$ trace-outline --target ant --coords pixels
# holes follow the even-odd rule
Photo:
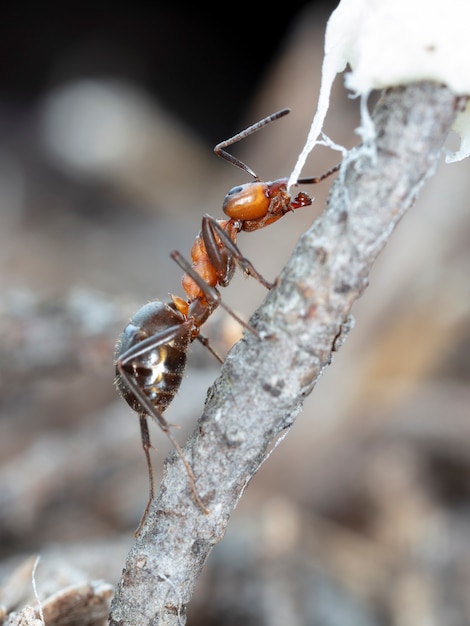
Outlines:
[[[132,318],[119,338],[115,349],[116,385],[120,394],[139,415],[142,444],[147,463],[150,486],[149,500],[135,535],[140,531],[154,498],[154,479],[150,455],[151,445],[147,417],[154,419],[168,438],[185,467],[194,500],[204,513],[209,513],[196,489],[194,472],[170,429],[172,425],[162,416],[180,388],[190,343],[197,339],[222,363],[220,358],[199,330],[218,306],[222,307],[244,327],[258,336],[256,330],[247,324],[222,302],[218,286],[226,287],[230,283],[237,264],[246,274],[252,276],[269,290],[273,285],[264,279],[241,253],[236,243],[237,234],[242,231],[252,232],[270,225],[288,212],[312,204],[311,198],[302,191],[292,199],[287,190],[287,177],[270,182],[263,182],[249,166],[227,152],[226,148],[289,113],[291,109],[282,109],[250,126],[232,137],[216,145],[214,150],[217,155],[252,176],[254,181],[231,189],[224,199],[223,210],[229,219],[217,220],[208,215],[203,216],[201,230],[191,249],[192,266],[177,250],[170,255],[185,273],[181,283],[187,299],[172,294],[169,302],[153,301],[143,306]],[[300,179],[297,184],[316,184],[340,169],[338,165],[319,177]]]

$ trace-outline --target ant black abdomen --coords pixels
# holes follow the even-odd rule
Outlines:
[[[186,364],[188,345],[191,340],[190,326],[186,323],[183,315],[177,310],[172,302],[166,303],[154,301],[143,306],[133,317],[118,340],[115,353],[116,364],[116,385],[121,395],[135,411],[145,413],[146,409],[139,400],[135,391],[129,388],[129,379],[134,382],[138,390],[145,395],[158,412],[163,412],[173,400],[180,386]],[[177,328],[169,341],[155,341],[155,337],[162,337],[161,332]],[[124,380],[122,375],[124,371],[126,375]]]

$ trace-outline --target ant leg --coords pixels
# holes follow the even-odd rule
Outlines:
[[[145,413],[140,413],[139,417],[141,432],[142,445],[145,455],[147,463],[149,478],[149,498],[143,514],[138,526],[134,533],[134,537],[138,535],[146,519],[155,495],[155,488],[153,468],[152,466],[150,454],[151,444],[148,426],[147,417]]]
[[[197,337],[201,344],[206,347],[213,356],[218,360],[220,364],[223,364],[224,360],[220,356],[212,347],[210,344],[209,340],[204,336],[199,333]]]
[[[224,262],[215,237],[215,232],[224,245],[231,253],[238,264],[245,272],[257,280],[267,289],[271,289],[273,285],[264,279],[257,271],[248,259],[244,257],[236,244],[215,219],[208,215],[203,217],[202,226],[202,234],[207,253],[212,263],[216,267]]]
[[[181,448],[171,432],[169,423],[152,403],[148,397],[134,379],[125,371],[124,366],[136,357],[168,340],[169,331],[158,334],[158,342],[155,336],[143,341],[139,344],[130,349],[117,361],[116,366],[121,379],[143,408],[146,414],[155,420],[166,435],[173,447],[183,463],[187,473],[193,497],[195,501],[202,511],[207,514],[208,510],[204,505],[197,492],[194,473]],[[146,421],[143,427],[143,419],[141,418],[141,425],[142,441],[149,469],[151,489],[151,494],[153,499],[153,471],[151,471],[151,465],[149,451],[151,446],[149,435],[144,431],[148,430]],[[170,338],[175,338],[176,328],[181,332],[181,328],[173,327],[173,333]],[[146,344],[145,348],[137,350],[142,344]],[[161,335],[165,336],[165,341],[161,340]],[[148,504],[146,511],[148,511],[150,504]]]
[[[119,371],[125,383],[149,416],[157,420],[161,428],[165,433],[179,457],[183,463],[187,473],[194,500],[204,513],[208,514],[208,510],[204,505],[197,492],[195,482],[195,477],[192,469],[176,439],[173,436],[170,430],[170,425],[163,416],[153,405],[150,400],[137,384],[121,367]],[[145,457],[149,458],[149,454],[147,449]],[[144,450],[145,452],[145,443]]]
[[[227,147],[252,134],[268,124],[284,116],[290,112],[290,108],[285,108],[264,118],[228,139],[217,144],[214,149],[214,152],[220,157],[251,175],[256,181],[260,181],[260,179],[251,168],[235,157],[224,150]]]
[[[260,338],[259,332],[243,320],[227,305],[223,301],[219,292],[213,287],[204,281],[199,274],[195,271],[187,260],[177,251],[172,251],[170,255],[172,259],[176,262],[185,273],[189,275],[200,288],[207,300],[216,306],[220,306],[242,326]]]

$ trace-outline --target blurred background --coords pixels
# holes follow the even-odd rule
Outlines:
[[[227,6],[223,17],[195,8],[164,8],[153,2],[124,2],[65,3],[48,10],[42,4],[10,3],[0,25],[0,617],[32,601],[31,558],[42,555],[36,576],[39,596],[93,579],[117,583],[148,495],[147,475],[137,418],[118,396],[112,384],[114,343],[130,316],[145,302],[181,293],[181,271],[168,257],[173,248],[187,256],[205,213],[219,217],[226,190],[247,180],[247,175],[213,155],[213,145],[286,105],[293,113],[235,146],[233,151],[265,180],[288,176],[304,143],[315,108],[319,86],[325,23],[338,2],[293,3],[270,12],[252,5]],[[232,517],[226,537],[211,554],[189,610],[188,624],[209,626],[264,625],[372,626],[461,625],[470,623],[470,280],[469,163],[440,166],[376,263],[368,289],[353,311],[357,324],[305,406],[293,429],[257,474]],[[239,247],[267,279],[274,280],[302,234],[324,207],[328,181],[310,191],[316,203],[261,232],[240,235]],[[182,427],[177,433],[182,443],[202,411],[205,395],[220,367],[197,342],[193,345],[181,391],[165,417]],[[325,131],[333,140],[350,148],[357,143],[358,101],[350,99],[337,79]],[[247,320],[266,294],[256,282],[237,276],[223,295],[226,302]],[[218,311],[203,329],[219,351],[225,354],[241,332]],[[319,147],[304,168],[304,176],[320,174],[339,161],[339,154]],[[158,477],[169,445],[160,431],[152,425],[153,459]]]

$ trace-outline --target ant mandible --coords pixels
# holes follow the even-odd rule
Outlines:
[[[149,499],[136,534],[140,531],[154,498],[155,486],[150,454],[151,445],[147,417],[154,419],[168,438],[185,467],[194,500],[204,513],[208,510],[197,492],[193,470],[170,429],[172,425],[162,415],[174,398],[181,384],[189,346],[197,338],[222,362],[200,331],[201,327],[218,306],[222,307],[244,327],[256,334],[256,330],[244,322],[222,301],[217,286],[227,287],[237,265],[247,274],[252,276],[268,289],[272,287],[241,253],[235,241],[240,230],[250,232],[266,227],[279,219],[288,212],[312,204],[312,199],[302,191],[292,199],[287,190],[288,179],[284,178],[271,182],[263,182],[249,166],[227,152],[226,148],[289,113],[291,109],[282,109],[215,146],[214,150],[217,155],[251,175],[255,181],[230,189],[224,200],[223,209],[229,219],[217,220],[208,215],[203,217],[201,230],[191,249],[192,266],[178,251],[171,252],[171,257],[185,271],[181,284],[187,299],[172,294],[169,302],[153,301],[143,306],[132,318],[119,338],[115,349],[116,385],[120,394],[139,415],[142,443],[149,474]],[[314,184],[323,180],[339,169],[339,164],[319,177],[300,179],[297,184]]]

